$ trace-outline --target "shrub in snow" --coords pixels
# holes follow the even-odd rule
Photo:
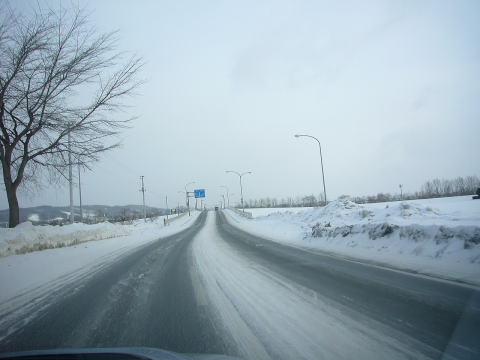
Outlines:
[[[384,224],[374,225],[368,230],[368,232],[370,239],[374,240],[381,237],[384,237],[391,234],[396,230],[398,229],[398,225],[391,225],[387,223],[382,223]]]

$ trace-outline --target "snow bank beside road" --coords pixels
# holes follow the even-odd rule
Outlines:
[[[289,212],[275,213],[249,220],[239,216],[231,211],[227,212],[232,224],[257,235],[278,241],[347,257],[444,278],[458,280],[480,285],[480,206],[469,197],[420,200],[361,205],[344,200],[332,202],[328,206],[293,213]]]
[[[41,250],[69,246],[94,240],[99,240],[128,235],[130,230],[126,227],[118,224],[102,223],[91,225],[77,223],[63,226],[53,226],[49,225],[43,226],[35,226],[30,222],[24,222],[14,228],[0,229],[0,256],[7,256],[17,254],[21,254]]]
[[[294,213],[302,211],[307,210],[313,209],[313,207],[289,207],[285,208],[246,208],[245,211],[251,213],[254,218],[268,215],[272,213],[281,212],[294,212]]]
[[[164,228],[163,221],[163,215],[145,223],[143,220],[136,221],[129,225],[124,225],[117,223],[114,224],[106,222],[95,224],[88,224],[78,223],[61,226],[55,225],[35,226],[29,221],[20,224],[14,228],[0,228],[0,257],[22,254],[41,250],[65,247],[96,240],[101,240],[129,235],[135,230],[155,229],[160,226]]]

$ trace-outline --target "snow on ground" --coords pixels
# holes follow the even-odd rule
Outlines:
[[[29,216],[28,219],[30,221],[34,222],[38,222],[40,219],[38,214],[33,214]]]
[[[119,223],[114,224],[107,222],[92,224],[75,223],[61,226],[57,225],[51,225],[35,226],[29,221],[20,224],[14,228],[0,228],[0,257],[16,254],[22,254],[34,251],[76,245],[85,242],[105,239],[129,235],[132,231],[137,229],[139,225],[144,224],[144,220],[136,220],[130,225],[123,225]],[[163,226],[163,220],[165,216],[156,217],[153,221],[147,220],[146,227],[149,224],[154,227],[159,225]],[[29,220],[35,221],[33,218]]]
[[[13,255],[0,258],[0,314],[4,313],[7,300],[17,296],[22,301],[27,301],[36,293],[37,289],[47,294],[52,287],[57,287],[81,277],[95,269],[106,265],[135,248],[160,238],[174,234],[184,229],[193,223],[200,213],[194,211],[191,216],[181,216],[171,222],[169,226],[164,227],[162,218],[152,222],[137,222],[131,225],[116,225],[112,228],[105,224],[90,225],[78,224],[64,226],[59,228],[68,228],[69,226],[73,229],[91,226],[95,229],[107,229],[108,234],[121,233],[121,237],[113,237],[100,241],[91,241],[67,247],[43,250],[21,255]],[[30,225],[26,225],[28,232],[32,231]],[[117,228],[124,226],[122,230]],[[69,234],[77,234],[75,231]],[[46,228],[55,228],[51,226]]]
[[[248,219],[231,210],[226,211],[229,219],[232,224],[257,235],[273,240],[346,257],[454,280],[458,280],[480,285],[480,201],[473,201],[470,196],[457,197],[382,203],[360,205],[346,200],[337,200],[323,207],[300,211],[277,212]]]
[[[417,349],[422,346],[414,340],[372,321],[366,321],[360,317],[351,317],[342,309],[335,307],[320,294],[293,282],[275,273],[240,254],[221,238],[214,223],[214,214],[209,212],[206,223],[194,239],[192,249],[194,264],[192,272],[195,295],[200,304],[212,307],[212,321],[220,324],[236,345],[240,357],[248,359],[352,359],[372,359],[380,357],[385,359],[422,358],[422,354]]]
[[[292,207],[290,208],[253,208],[245,209],[245,211],[251,213],[253,218],[269,215],[269,214],[277,212],[297,212],[305,210],[312,209],[311,207]]]
[[[34,251],[69,246],[93,240],[99,240],[127,235],[130,231],[129,227],[118,224],[112,224],[108,222],[90,225],[78,223],[61,226],[46,225],[44,226],[35,226],[30,222],[26,221],[13,228],[0,229],[0,256],[7,256],[17,254],[22,254]]]

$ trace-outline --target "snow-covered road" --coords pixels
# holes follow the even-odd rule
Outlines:
[[[223,240],[216,227],[214,215],[210,213],[205,225],[195,239],[192,247],[196,266],[193,273],[199,277],[196,288],[198,299],[210,305],[213,313],[235,341],[242,356],[249,359],[374,359],[380,354],[387,359],[422,358],[423,354],[418,351],[419,344],[415,340],[404,336],[383,326],[378,322],[365,322],[363,317],[359,316],[352,317],[322,297],[320,293],[284,277],[264,264],[260,264]]]
[[[17,311],[13,317],[6,313],[0,314],[0,323],[8,325],[0,330],[0,351],[63,347],[132,346],[147,346],[188,353],[221,353],[248,359],[405,359],[438,358],[474,358],[480,356],[480,345],[476,339],[480,329],[480,294],[477,288],[419,276],[315,253],[263,239],[232,226],[221,212],[205,212],[188,228],[176,234],[145,245],[87,276],[75,278],[73,283],[64,282],[47,295]]]

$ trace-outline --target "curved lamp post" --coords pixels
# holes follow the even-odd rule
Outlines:
[[[248,171],[249,172],[240,173],[236,171],[228,170],[227,169],[226,173],[233,173],[239,176],[239,180],[241,193],[241,202],[243,213],[244,211],[244,205],[243,192],[242,181],[242,177],[247,174],[252,174],[252,172]]]
[[[316,140],[319,146],[320,158],[321,162],[322,178],[323,182],[324,198],[324,204],[326,207],[327,201],[326,189],[325,182],[324,173],[323,162],[321,145],[319,140],[315,137],[310,135],[304,134],[297,134],[293,135],[297,138],[302,137],[308,137],[313,139]]]

